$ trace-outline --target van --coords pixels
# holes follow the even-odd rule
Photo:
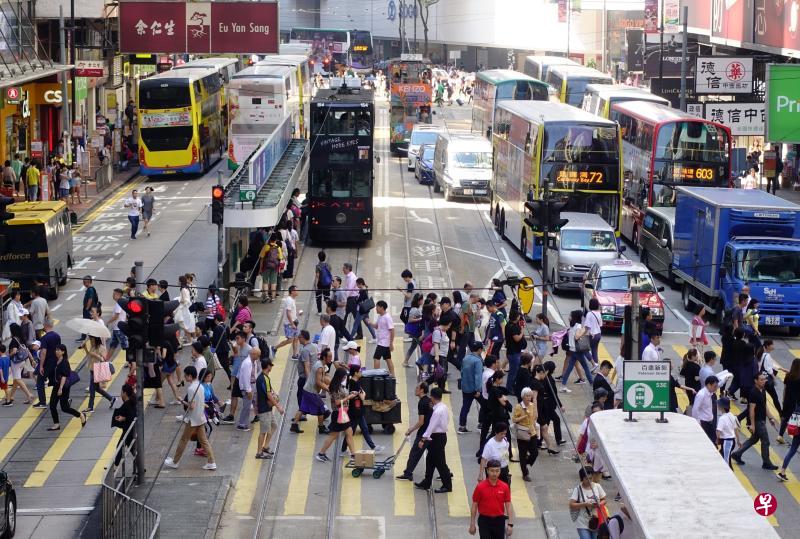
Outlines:
[[[561,218],[569,220],[548,242],[548,258],[552,265],[550,279],[555,292],[566,289],[580,290],[584,278],[594,262],[602,263],[615,260],[624,249],[618,245],[614,228],[601,217],[595,214],[572,212],[561,212]]]
[[[640,259],[652,272],[671,283],[675,282],[675,278],[672,272],[675,214],[675,207],[651,207],[646,210],[639,238]]]
[[[437,139],[434,155],[434,192],[444,191],[445,199],[449,200],[455,197],[462,197],[489,198],[489,192],[492,175],[492,146],[490,141],[477,134],[458,134],[440,133]]]

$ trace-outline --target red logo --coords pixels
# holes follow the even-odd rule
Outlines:
[[[20,88],[18,87],[8,87],[6,90],[6,96],[8,100],[18,100],[20,97]]]
[[[731,62],[727,67],[726,71],[726,75],[729,80],[734,81],[742,80],[745,76],[745,69],[744,65],[740,62]]]
[[[777,508],[777,501],[772,493],[759,493],[754,500],[754,508],[755,512],[764,517],[768,517],[774,514]]]

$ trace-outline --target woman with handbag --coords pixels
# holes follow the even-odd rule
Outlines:
[[[514,409],[512,419],[515,426],[515,431],[523,480],[527,482],[531,481],[528,470],[528,466],[533,466],[538,456],[539,439],[536,431],[537,421],[536,393],[531,387],[524,387],[521,392],[521,400]]]
[[[369,312],[375,307],[374,300],[369,295],[368,288],[364,279],[359,277],[355,282],[359,290],[357,301],[354,324],[350,332],[356,341],[362,338],[361,325],[362,321],[369,322]],[[371,344],[375,343],[376,335],[375,331],[369,323],[365,324],[372,338],[368,341]]]
[[[7,347],[10,363],[10,372],[13,382],[10,388],[6,390],[6,399],[2,406],[12,406],[14,401],[14,396],[16,389],[20,389],[26,396],[26,400],[22,404],[30,404],[32,399],[32,394],[25,384],[22,374],[25,362],[31,359],[31,353],[24,343],[21,327],[15,323],[11,323],[9,331],[11,338]]]
[[[411,343],[405,355],[405,359],[402,366],[408,368],[414,368],[410,361],[415,350],[419,345],[423,332],[424,326],[422,309],[421,308],[423,297],[421,293],[416,293],[411,301],[410,307],[408,313],[408,318],[404,328],[406,334],[410,338]]]
[[[52,377],[50,381],[52,387],[49,405],[53,421],[53,425],[46,430],[51,431],[56,431],[61,429],[57,408],[59,404],[63,412],[80,419],[82,428],[86,423],[86,413],[80,413],[72,408],[69,403],[71,386],[80,381],[79,376],[71,368],[68,359],[68,355],[66,346],[62,344],[55,348],[56,364],[51,375]]]
[[[106,361],[106,347],[100,338],[93,336],[88,336],[83,345],[88,362],[87,366],[89,374],[89,400],[88,407],[82,412],[86,414],[94,412],[95,393],[98,393],[109,401],[113,403],[113,397],[101,387],[101,384],[111,381],[112,374],[111,369],[113,367],[110,361]]]
[[[793,412],[800,403],[800,358],[795,358],[790,366],[789,371],[785,376],[783,381],[784,385],[784,390],[782,408],[781,422],[779,430],[779,437],[775,440],[779,443],[785,443],[783,436],[787,429],[788,422]]]
[[[350,452],[351,460],[355,459],[355,452],[353,438],[353,432],[348,411],[350,401],[357,398],[359,394],[354,391],[349,392],[342,385],[348,375],[348,370],[343,368],[337,368],[329,385],[332,411],[329,427],[329,433],[326,439],[315,458],[318,462],[328,462],[332,460],[325,455],[328,448],[336,442],[340,433],[344,433],[347,446]]]
[[[562,387],[560,391],[568,393],[572,391],[567,386],[570,374],[578,361],[584,371],[589,383],[593,383],[593,379],[589,365],[589,356],[591,349],[591,337],[589,329],[581,324],[582,314],[581,310],[573,310],[570,315],[570,328],[568,334],[568,342],[570,350],[568,353],[564,371],[562,375]],[[579,378],[578,383],[583,383],[583,380]]]
[[[604,510],[606,493],[600,484],[591,481],[592,470],[583,467],[579,469],[580,482],[573,491],[569,499],[570,518],[575,522],[579,539],[597,539],[597,530],[600,524],[595,512]]]
[[[791,460],[797,452],[800,447],[800,405],[794,409],[794,410],[787,422],[790,434],[792,435],[792,443],[785,457],[781,466],[777,472],[777,475],[780,481],[788,481],[788,477],[786,474],[786,470]]]

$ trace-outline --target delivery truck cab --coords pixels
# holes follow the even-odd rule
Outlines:
[[[692,187],[679,187],[677,193],[673,256],[673,273],[683,281],[682,295],[684,307],[692,312],[700,303],[721,322],[725,312],[733,309],[735,299],[746,284],[750,286],[750,296],[760,301],[760,328],[786,327],[792,336],[800,333],[800,206],[760,190]]]

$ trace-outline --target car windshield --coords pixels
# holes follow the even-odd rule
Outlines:
[[[643,272],[627,271],[623,269],[608,269],[600,272],[599,278],[596,287],[597,290],[604,291],[615,291],[628,292],[633,286],[638,286],[641,291],[646,292],[655,292],[656,288],[649,272]]]
[[[455,161],[458,168],[467,168],[492,169],[492,152],[457,152],[455,155]]]
[[[435,144],[439,133],[435,131],[429,131],[425,130],[417,131],[419,130],[414,130],[411,137],[410,144],[414,145],[431,144]]]
[[[431,145],[422,146],[420,153],[420,158],[423,160],[432,160],[435,152],[435,146]]]
[[[609,231],[573,230],[562,230],[560,249],[565,250],[590,251],[616,251],[616,240],[613,232]]]
[[[800,282],[800,253],[793,251],[754,249],[744,249],[737,252],[736,257],[736,265],[738,276],[744,281],[769,282]]]

